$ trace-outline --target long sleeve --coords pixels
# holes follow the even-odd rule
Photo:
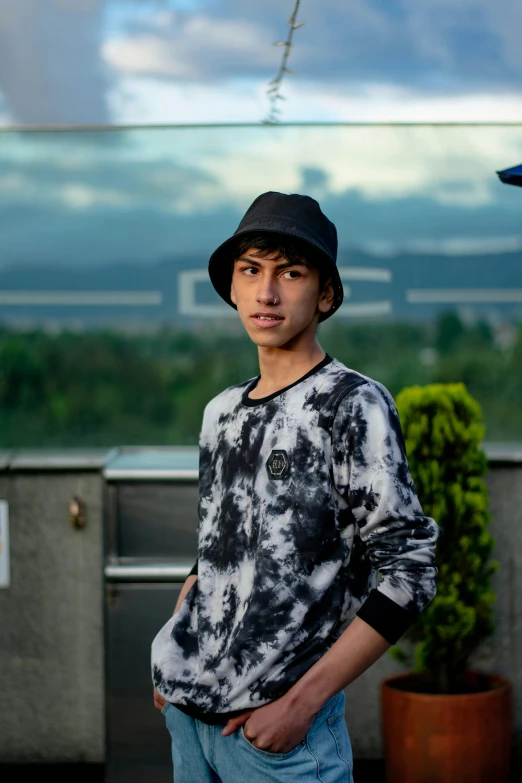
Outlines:
[[[338,405],[332,429],[332,467],[335,487],[346,504],[344,515],[346,525],[353,524],[367,550],[372,568],[382,576],[376,587],[372,589],[357,614],[392,644],[398,640],[436,593],[435,544],[440,531],[436,521],[424,514],[409,470],[404,439],[397,410],[391,394],[382,384],[372,380],[362,383],[345,394]]]

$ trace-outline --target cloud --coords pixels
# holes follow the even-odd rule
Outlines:
[[[266,97],[264,87],[255,81],[244,79],[231,80],[215,85],[191,83],[190,85],[146,77],[128,77],[120,80],[108,94],[107,101],[112,116],[121,124],[142,124],[145,117],[148,124],[185,123],[210,124],[208,123],[260,122],[268,112],[268,101]]]
[[[461,70],[467,80],[478,79],[481,83],[502,81],[512,86],[519,83],[522,64],[522,54],[518,34],[522,26],[522,5],[516,0],[497,0],[493,3],[488,0],[424,0],[420,4],[416,0],[402,0],[409,35],[416,45],[416,50],[422,58],[451,71]]]
[[[5,143],[0,149],[0,163],[3,173],[0,183],[0,204],[24,208],[30,213],[49,205],[65,214],[92,212],[109,220],[112,213],[152,209],[168,214],[183,214],[188,210],[194,214],[194,203],[214,202],[220,185],[195,162],[173,159],[162,145],[151,154],[144,139],[125,132],[98,132],[95,136],[101,143],[85,140],[81,135],[77,135],[78,146],[73,145],[71,138],[63,145],[64,134],[41,134],[34,143],[30,137],[5,137]],[[112,140],[106,144],[107,136]]]
[[[113,38],[105,42],[101,50],[102,56],[107,64],[125,74],[136,74],[199,80],[214,81],[224,75],[238,75],[238,68],[246,68],[250,73],[276,64],[277,58],[270,47],[262,44],[271,37],[260,25],[244,21],[240,18],[224,20],[201,14],[190,15],[169,13],[156,16],[156,25],[145,22],[147,29],[146,33]]]
[[[460,92],[501,85],[512,89],[519,88],[522,57],[516,35],[522,21],[522,8],[518,0],[438,0],[388,0],[323,0],[319,3],[302,4],[299,18],[307,23],[296,32],[291,60],[299,79],[360,84],[385,81],[406,86],[422,87],[431,92]],[[175,49],[183,48],[183,62],[197,59],[197,68],[191,72],[203,80],[215,81],[216,71],[224,78],[236,78],[238,66],[245,76],[258,74],[263,67],[277,61],[277,55],[270,55],[272,41],[287,37],[287,15],[279,0],[265,0],[262,5],[244,0],[227,0],[220,3],[203,3],[191,16],[185,12],[164,12],[170,4],[152,3],[158,13],[135,13],[128,4],[128,20],[120,25],[120,35],[137,42],[141,32],[153,36]],[[235,56],[218,58],[209,33],[214,28],[217,38],[230,47]],[[249,32],[249,46],[241,49],[233,32],[239,25]],[[193,49],[201,39],[210,45]],[[266,51],[267,59],[257,60],[261,51]],[[164,53],[160,60],[169,62],[169,57]]]
[[[383,82],[358,87],[334,85],[321,86],[318,82],[305,85],[294,83],[286,85],[284,91],[287,96],[287,102],[284,106],[284,121],[304,121],[310,115],[328,122],[430,123],[482,123],[522,122],[522,91],[499,90],[445,95],[437,92],[432,94],[424,90],[390,84]]]
[[[302,4],[300,14],[306,25],[297,32],[295,49],[291,57],[300,78],[336,82],[349,80],[352,84],[381,83],[386,80],[391,84],[423,88],[429,92],[458,93],[500,86],[510,90],[520,89],[521,49],[516,37],[522,26],[522,5],[516,0],[434,0],[324,0],[320,3]],[[263,17],[274,32],[279,29],[278,38],[286,30],[279,0],[264,0]],[[221,14],[250,15],[253,5],[242,0],[229,0],[221,6]]]
[[[520,128],[340,127],[256,127],[234,128],[170,128],[79,133],[4,134],[0,152],[0,218],[3,228],[0,238],[0,263],[64,264],[72,268],[90,265],[128,263],[149,264],[163,258],[182,260],[195,257],[204,262],[215,247],[235,230],[243,213],[256,196],[265,191],[308,192],[318,198],[324,211],[337,224],[341,248],[373,247],[373,254],[393,253],[400,246],[412,252],[466,252],[508,250],[518,247],[522,204],[518,189],[501,185],[494,171],[522,158],[522,133]]]
[[[522,122],[522,92],[498,91],[473,93],[462,95],[431,95],[425,91],[385,83],[360,86],[294,80],[285,82],[282,91],[286,99],[282,105],[282,122],[354,122],[409,123],[420,122],[429,123]],[[118,81],[108,94],[108,105],[112,115],[120,124],[142,124],[145,120],[152,124],[185,123],[201,123],[205,124],[243,122],[259,123],[267,116],[269,107],[265,84],[253,79],[235,79],[221,82],[218,86],[199,83],[185,84],[145,77],[126,77]]]
[[[269,113],[265,90],[280,64],[281,50],[271,44],[287,35],[287,12],[278,0],[172,0],[3,0],[0,11],[0,87],[6,102],[0,109],[0,125],[125,123],[258,122]],[[522,48],[519,44],[519,32],[522,27],[522,3],[515,0],[351,0],[326,0],[301,4],[300,19],[307,24],[296,31],[290,65],[296,76],[284,82],[283,120],[288,121],[522,121],[521,96]]]
[[[366,200],[375,200],[429,195],[433,201],[454,206],[487,204],[494,200],[497,181],[494,172],[508,160],[516,160],[522,156],[522,136],[519,128],[490,129],[486,128],[380,127],[340,127],[274,128],[270,134],[254,129],[242,133],[242,144],[234,144],[234,135],[230,134],[225,150],[200,150],[200,162],[204,170],[221,183],[235,200],[244,203],[250,193],[263,191],[270,182],[277,183],[277,188],[285,192],[295,192],[302,184],[302,172],[312,167],[323,171],[328,180],[328,192],[334,195],[356,190]]]
[[[283,91],[288,101],[282,105],[283,121],[408,121],[439,122],[522,121],[521,50],[515,43],[522,6],[511,0],[500,0],[498,5],[485,0],[432,0],[420,3],[409,0],[392,0],[385,5],[375,0],[325,0],[320,4],[302,5],[301,17],[307,24],[296,32],[290,65],[297,76],[285,80]],[[147,116],[151,122],[258,122],[268,114],[266,86],[277,70],[281,51],[270,44],[286,35],[286,19],[277,0],[267,0],[262,6],[238,0],[228,0],[220,5],[212,4],[191,16],[181,13],[158,14],[162,25],[143,15],[116,37],[108,39],[103,50],[106,61],[120,75],[109,97],[114,116],[121,122],[136,122]]]
[[[0,194],[14,201],[57,201],[74,209],[107,209],[109,205],[143,207],[151,203],[167,212],[190,214],[216,210],[221,203],[242,210],[256,194],[272,188],[287,192],[312,189],[331,198],[355,191],[367,202],[428,196],[431,201],[455,207],[493,204],[507,188],[499,185],[495,172],[522,158],[522,133],[518,127],[319,126],[291,126],[219,128],[211,127],[79,133],[31,134],[25,136],[5,135],[0,154],[3,176],[0,180]]]

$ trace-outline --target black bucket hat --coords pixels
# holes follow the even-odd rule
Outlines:
[[[231,259],[239,237],[247,233],[266,234],[270,233],[298,239],[310,246],[311,253],[315,265],[326,270],[331,276],[335,291],[333,304],[329,311],[320,315],[319,321],[324,321],[338,310],[343,300],[344,291],[337,267],[337,252],[338,244],[336,227],[322,212],[317,201],[309,196],[296,194],[286,194],[270,191],[257,197],[246,212],[234,234],[219,246],[210,257],[208,268],[210,279],[217,293],[231,306],[237,310],[230,297],[232,268]]]

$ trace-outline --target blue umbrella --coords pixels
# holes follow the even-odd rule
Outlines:
[[[500,179],[503,183],[517,186],[522,187],[522,164],[500,171],[496,172]]]

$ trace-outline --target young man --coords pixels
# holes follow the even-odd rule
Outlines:
[[[317,341],[317,325],[338,310],[344,295],[336,264],[337,233],[314,199],[269,191],[255,199],[233,236],[216,249],[209,262],[210,281],[226,302],[236,308],[247,333],[258,348],[260,375],[223,390],[205,406],[200,436],[199,557],[180,595],[174,614],[153,640],[152,659],[155,705],[164,713],[171,736],[175,783],[267,783],[273,781],[352,783],[352,752],[345,719],[345,688],[395,643],[435,594],[434,550],[439,528],[434,520],[423,514],[408,467],[403,436],[393,398],[384,386],[326,354]]]

